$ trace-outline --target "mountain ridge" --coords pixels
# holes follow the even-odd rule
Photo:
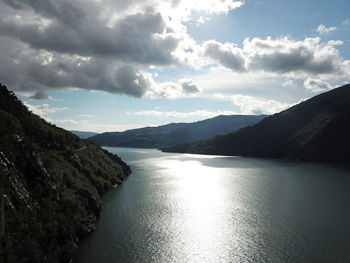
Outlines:
[[[174,147],[161,149],[166,152],[177,152],[203,154],[230,155],[235,155],[257,157],[280,158],[292,159],[306,161],[346,163],[350,163],[350,140],[348,134],[350,134],[350,126],[349,122],[350,110],[350,85],[348,84],[316,96],[279,113],[275,114],[264,119],[254,126],[243,128],[236,132],[223,136],[218,136],[208,140],[199,141],[191,144],[178,145]]]
[[[209,138],[219,134],[226,134],[246,126],[252,125],[258,122],[262,119],[266,117],[266,115],[221,115],[208,119],[191,123],[171,123],[155,127],[147,127],[129,130],[122,132],[107,132],[88,138],[90,140],[100,145],[107,146],[126,147],[149,148],[158,148],[165,147],[182,143],[192,142],[197,140]]]
[[[77,130],[70,130],[68,131],[76,135],[82,139],[86,139],[88,138],[96,135],[100,133],[94,132],[79,131]]]

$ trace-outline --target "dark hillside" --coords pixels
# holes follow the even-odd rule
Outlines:
[[[341,87],[314,97],[277,114],[266,118],[259,123],[253,126],[244,128],[234,133],[224,136],[219,136],[209,140],[201,141],[191,144],[186,144],[164,149],[163,151],[226,155],[234,155],[277,158],[286,158],[307,161],[328,162],[343,163],[350,164],[350,85],[346,85]]]
[[[101,195],[114,185],[122,183],[130,172],[130,168],[118,157],[111,154],[91,142],[80,139],[69,132],[48,123],[44,120],[28,111],[26,107],[4,86],[0,85],[0,200],[4,201],[5,233],[0,230],[1,247],[0,262],[69,262],[72,258],[77,247],[79,240],[94,230],[94,226],[102,207]]]
[[[107,132],[88,138],[92,141],[100,145],[109,146],[134,147],[141,148],[157,148],[173,146],[179,144],[193,142],[199,140],[208,139],[218,135],[224,135],[236,131],[241,128],[255,124],[267,116],[263,115],[258,116],[254,115],[221,115],[216,117],[192,123],[173,123],[156,127],[149,127],[130,130],[123,132]]]

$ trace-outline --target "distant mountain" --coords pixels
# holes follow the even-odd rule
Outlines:
[[[82,139],[85,139],[96,135],[99,133],[92,132],[78,131],[74,130],[70,130],[70,132],[76,135]]]
[[[221,134],[227,134],[231,132],[236,131],[241,128],[255,124],[267,116],[263,115],[258,116],[254,115],[222,115],[213,118],[192,123],[176,123],[155,127],[149,127],[130,130],[123,132],[107,132],[91,137],[90,140],[100,145],[109,146],[129,147],[150,148],[156,148],[173,146],[179,144],[192,142],[209,138]]]
[[[272,116],[266,118],[254,126],[244,128],[234,133],[224,136],[218,136],[212,139],[163,149],[163,151],[170,152],[192,153],[222,155],[234,155],[260,157],[281,158],[285,158],[309,161],[343,163],[350,164],[350,85],[346,85],[314,97],[288,109]]]
[[[4,214],[4,229],[0,223],[0,262],[70,262],[77,247],[78,241],[92,231],[102,207],[101,195],[113,186],[122,183],[130,172],[130,168],[118,157],[109,153],[92,142],[82,140],[69,132],[48,123],[44,120],[30,112],[15,95],[0,84],[0,203],[4,204],[4,209],[0,209],[0,215]]]

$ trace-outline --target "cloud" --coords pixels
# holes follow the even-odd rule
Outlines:
[[[150,72],[154,69],[168,71],[184,66],[200,69],[209,74],[206,65],[210,68],[220,65],[230,70],[234,77],[250,82],[249,78],[254,75],[269,74],[273,77],[288,78],[312,78],[325,80],[332,77],[347,76],[350,71],[350,62],[341,57],[337,48],[343,41],[333,40],[323,43],[320,38],[308,38],[298,41],[286,37],[261,39],[257,38],[247,39],[240,45],[209,40],[201,44],[196,42],[187,31],[188,22],[207,21],[215,14],[225,14],[244,5],[244,1],[230,0],[195,0],[191,1],[179,0],[77,0],[73,1],[61,0],[0,0],[0,59],[2,63],[0,70],[0,80],[17,92],[33,94],[32,98],[45,99],[49,91],[74,88],[120,94],[136,97],[162,97],[173,98],[197,96],[208,87],[198,82],[195,76],[160,82]],[[210,83],[214,86],[223,80],[215,79]],[[329,30],[333,27],[324,27]]]
[[[238,114],[237,112],[229,111],[216,111],[200,110],[189,112],[168,111],[167,111],[145,110],[147,111],[129,112],[128,113],[129,115],[144,116],[149,116],[161,118],[167,117],[170,118],[180,118],[199,117],[203,117],[207,118],[214,117],[220,115],[231,115]]]
[[[153,87],[149,89],[145,95],[146,97],[153,98],[161,97],[166,98],[176,98],[193,96],[201,92],[201,90],[199,87],[193,80],[189,79],[181,79],[177,82],[171,82],[155,83],[153,80],[152,86]]]
[[[3,35],[27,44],[34,49],[42,49],[52,52],[56,52],[87,57],[94,56],[113,56],[123,61],[132,62],[143,64],[168,65],[173,63],[174,59],[171,54],[177,46],[178,41],[174,34],[167,34],[165,31],[166,22],[160,13],[151,10],[144,13],[139,13],[123,17],[115,21],[111,28],[101,21],[97,20],[94,10],[85,10],[70,3],[62,1],[43,1],[39,4],[35,1],[18,1],[22,3],[22,9],[17,9],[13,16],[8,16],[0,20],[0,30]],[[43,19],[49,19],[46,26],[43,26]],[[29,15],[25,14],[30,11]]]
[[[232,44],[228,43],[223,44],[213,40],[207,41],[203,44],[203,50],[204,56],[208,57],[214,61],[228,68],[238,72],[242,72],[245,71],[245,58],[241,49]]]
[[[68,110],[70,108],[66,107],[52,107],[48,104],[34,105],[24,102],[24,104],[28,109],[28,110],[37,115],[46,119],[48,114],[52,114]]]
[[[244,40],[244,50],[249,56],[249,68],[252,70],[260,70],[277,73],[287,73],[302,74],[306,75],[311,74],[331,74],[342,73],[342,66],[343,59],[339,56],[339,52],[333,46],[321,43],[319,38],[306,38],[302,41],[295,41],[285,37],[285,38],[276,39],[268,38],[264,40],[257,38]]]
[[[336,31],[338,28],[334,26],[328,27],[322,24],[321,24],[317,27],[316,31],[321,34],[327,34],[333,31]]]
[[[206,12],[212,14],[224,13],[228,13],[229,11],[240,7],[244,5],[244,1],[226,0],[217,1],[215,0],[195,0],[193,1],[182,1],[182,5],[184,5],[184,9],[188,9],[196,11],[201,11]],[[191,2],[189,3],[186,2]]]
[[[313,92],[322,92],[330,90],[334,88],[335,87],[326,82],[319,79],[317,79],[307,78],[304,82],[304,87],[308,90],[312,91]]]
[[[286,37],[274,39],[270,37],[265,39],[255,38],[252,39],[248,38],[244,40],[242,49],[232,44],[228,43],[223,44],[216,41],[208,41],[203,44],[203,54],[217,63],[235,72],[257,72],[259,71],[276,74],[304,78],[310,75],[346,75],[349,71],[349,63],[340,56],[338,50],[334,47],[343,43],[342,41],[330,41],[322,44],[320,38],[306,38],[301,41],[296,41]]]
[[[290,104],[284,103],[279,102],[274,100],[264,100],[256,98],[251,96],[243,95],[233,95],[231,98],[234,104],[240,107],[242,113],[245,114],[273,114],[281,111],[290,107]]]
[[[265,114],[270,115],[279,112],[288,108],[294,104],[283,103],[275,100],[261,98],[245,95],[235,94],[237,95],[226,96],[222,94],[215,94],[215,98],[220,100],[231,101],[232,103],[240,108],[240,114],[251,115],[251,114],[256,115]]]
[[[327,42],[327,45],[332,46],[340,46],[344,44],[344,41],[338,40],[331,40]]]
[[[48,91],[56,89],[64,89],[72,87],[91,90],[100,90],[115,94],[125,94],[136,97],[140,97],[144,95],[145,91],[151,87],[152,80],[150,75],[135,66],[116,62],[109,59],[95,58],[73,57],[41,51],[21,49],[22,44],[16,45],[0,37],[1,44],[0,50],[3,66],[0,70],[0,77],[4,83],[16,91],[27,92],[31,92],[35,91],[41,94]]]
[[[201,16],[197,19],[196,23],[197,21],[197,25],[206,23],[209,19],[207,18],[203,18],[203,16]]]
[[[184,63],[195,65],[199,59],[196,54],[197,44],[188,34],[184,23],[192,18],[192,14],[200,12],[204,20],[215,14],[226,13],[243,5],[243,1],[229,0],[196,0],[192,1],[176,0],[115,1],[109,0],[77,0],[72,2],[64,0],[48,0],[44,1],[22,0],[1,0],[0,6],[0,57],[2,64],[0,71],[0,78],[14,90],[24,92],[39,92],[36,97],[54,89],[76,88],[92,90],[100,90],[112,93],[140,97],[156,86],[162,86],[166,84],[155,82],[147,72],[153,66],[163,67],[174,66]],[[183,91],[188,93],[190,85],[185,85]],[[19,79],[13,79],[14,74]]]
[[[40,91],[38,93],[37,91],[34,95],[30,96],[30,98],[38,100],[48,100],[49,98],[49,97],[46,92]]]
[[[111,132],[128,130],[129,129],[140,128],[146,126],[143,124],[132,125],[116,124],[110,124],[95,122],[91,122],[90,120],[82,119],[58,119],[53,117],[52,114],[68,110],[70,109],[67,107],[52,107],[48,104],[35,105],[24,102],[24,104],[30,111],[39,116],[43,118],[47,121],[68,130],[90,131],[99,132]],[[93,117],[96,115],[86,114],[84,115],[78,116],[82,118],[88,118]]]
[[[112,26],[108,27],[103,19],[101,21],[97,19],[99,10],[87,10],[85,5],[77,6],[64,1],[8,1],[7,12],[0,12],[1,56],[2,61],[6,62],[0,70],[0,77],[15,90],[24,91],[36,91],[40,92],[71,87],[93,90],[101,90],[117,94],[124,94],[140,98],[150,86],[149,81],[150,77],[145,72],[150,65],[167,65],[176,64],[177,60],[171,53],[177,48],[178,40],[176,34],[167,32],[165,20],[161,14],[148,9],[143,13],[139,13],[118,18]],[[16,74],[18,79],[11,79],[11,74]],[[0,3],[0,8],[6,6]]]
[[[82,114],[78,115],[78,117],[85,118],[97,117],[95,116],[97,115],[91,114]]]
[[[160,5],[163,10],[168,10],[164,12],[171,16],[175,19],[179,19],[182,20],[187,21],[192,19],[191,15],[194,13],[202,14],[203,19],[208,19],[208,16],[210,16],[223,13],[226,14],[230,11],[238,8],[244,6],[244,1],[230,0],[219,0],[221,1],[213,0],[193,0],[189,1],[183,0],[171,0],[173,1],[165,0],[157,0],[153,0],[153,5]]]
[[[200,92],[200,89],[197,84],[192,81],[193,80],[187,79],[182,79],[178,82],[180,83],[182,88],[184,92],[185,93],[189,93],[191,94]]]
[[[295,88],[297,87],[297,83],[294,81],[296,80],[290,79],[285,81],[282,83],[283,88],[284,87],[290,87]]]

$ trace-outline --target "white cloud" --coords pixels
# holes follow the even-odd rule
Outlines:
[[[235,95],[231,97],[234,104],[240,107],[242,113],[245,114],[273,114],[281,111],[290,107],[290,104],[284,103],[269,99],[270,100],[264,100],[256,98],[251,96],[241,95]]]
[[[230,11],[240,7],[244,5],[244,1],[228,0],[193,0],[189,1],[183,0],[163,1],[156,0],[152,1],[154,6],[158,6],[166,13],[174,19],[182,20],[186,21],[191,19],[191,15],[194,13],[200,13],[208,15],[213,15],[223,13],[227,13]]]
[[[272,73],[266,72],[247,72],[243,73],[239,72],[235,72],[224,67],[220,66],[210,68],[209,72],[204,72],[195,76],[193,76],[193,80],[200,86],[202,91],[201,95],[211,95],[213,91],[216,93],[226,91],[225,93],[230,92],[244,91],[260,90],[265,88],[263,87],[269,87],[277,85],[280,85],[281,80],[283,80],[283,77],[279,77]]]
[[[317,79],[307,78],[304,82],[304,87],[312,92],[319,92],[326,91],[330,90],[334,88],[335,87],[326,82],[319,79]]]
[[[321,24],[317,27],[316,31],[321,34],[327,34],[333,31],[336,31],[338,28],[334,26],[332,26],[328,27],[322,24]]]
[[[91,114],[80,114],[82,115],[78,115],[78,117],[85,118],[97,117],[95,116],[97,115]]]
[[[257,115],[262,114],[266,114],[270,115],[279,112],[288,108],[294,104],[283,103],[275,100],[259,98],[251,96],[246,95],[242,95],[236,94],[238,95],[227,96],[220,94],[215,94],[216,99],[231,101],[232,103],[240,108],[240,114],[251,115],[249,114]]]
[[[282,84],[283,87],[289,87],[296,88],[297,86],[297,82],[296,84],[295,80],[291,79],[287,80],[285,80]]]
[[[189,79],[181,79],[177,82],[171,82],[155,83],[154,80],[151,88],[150,88],[146,94],[147,97],[152,98],[157,98],[161,97],[166,98],[171,98],[171,99],[183,97],[196,96],[201,90],[199,86],[193,80]]]
[[[344,44],[344,41],[338,40],[331,40],[327,42],[327,45],[332,46],[340,46]]]
[[[203,18],[203,16],[201,16],[197,19],[196,23],[197,21],[197,25],[202,24],[208,21],[210,19],[208,18]]]
[[[32,112],[37,115],[44,118],[49,114],[52,114],[68,110],[70,108],[66,107],[52,107],[48,104],[34,105],[24,102],[23,104]]]

